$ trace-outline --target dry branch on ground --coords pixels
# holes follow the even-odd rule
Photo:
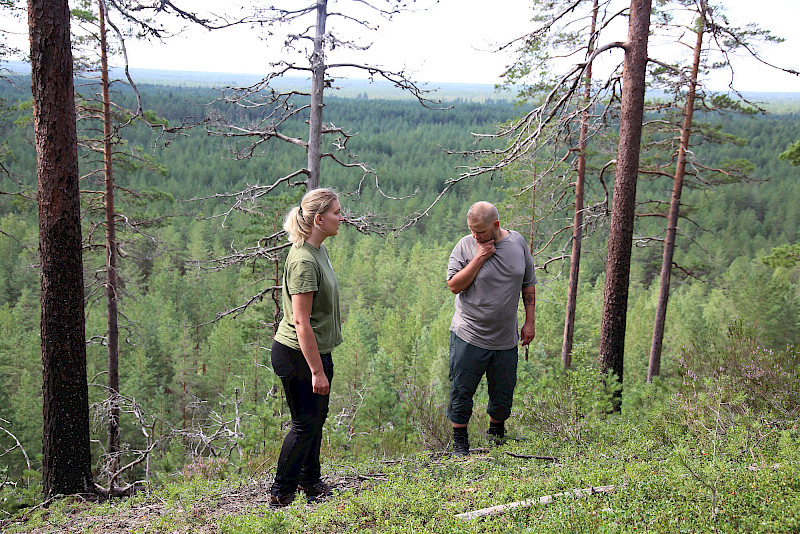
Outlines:
[[[575,489],[560,493],[550,495],[546,495],[538,498],[504,504],[455,515],[455,517],[468,520],[476,518],[502,514],[510,510],[517,508],[526,508],[541,504],[545,505],[554,502],[555,498],[566,496],[573,496],[577,498],[587,495],[592,495],[600,493],[611,493],[618,487],[614,485],[607,485],[609,486],[592,487],[581,489]]]

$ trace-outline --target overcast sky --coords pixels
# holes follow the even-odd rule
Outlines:
[[[405,68],[416,74],[415,79],[435,83],[453,82],[495,84],[510,61],[510,55],[494,51],[496,46],[531,31],[531,0],[438,0],[417,0],[415,6],[434,6],[428,10],[401,14],[390,22],[383,22],[379,33],[368,33],[362,43],[374,42],[371,49],[361,60],[396,70]],[[244,73],[263,73],[269,71],[269,63],[280,57],[282,40],[261,41],[257,30],[238,28],[210,32],[194,28],[163,42],[128,42],[131,67],[178,70]],[[765,55],[776,64],[800,71],[800,36],[800,0],[725,0],[729,17],[736,26],[754,21],[787,41],[768,49]],[[756,65],[749,60],[737,64],[736,88],[746,91],[800,91],[800,78]],[[241,4],[244,0],[191,0],[190,6],[210,5],[219,10],[229,4]],[[651,42],[650,55],[658,57],[659,49]],[[335,11],[339,1],[329,0],[329,11]],[[293,6],[306,0],[291,0]],[[625,40],[624,32],[614,39]],[[723,86],[728,82],[720,80],[715,85]]]
[[[531,9],[528,0],[439,0],[416,0],[416,10],[396,15],[392,21],[371,18],[381,23],[379,32],[364,32],[360,44],[372,44],[369,51],[358,54],[359,61],[397,70],[406,68],[417,74],[418,79],[433,82],[496,83],[509,60],[507,55],[491,53],[498,43],[523,34],[530,25]],[[240,28],[218,31],[191,30],[168,40],[166,54],[160,43],[132,43],[130,61],[132,66],[189,70],[252,73],[266,72],[270,62],[281,57],[281,38],[266,42],[259,39],[259,31]],[[330,17],[327,30],[338,31],[339,38],[348,38],[352,25],[345,28],[331,24],[341,24],[341,20]],[[213,0],[214,5],[222,7],[226,2],[233,4],[237,0]],[[329,0],[329,11],[335,11],[341,2]],[[193,5],[201,5],[208,0],[193,0]],[[353,61],[351,52],[345,60]],[[306,0],[291,0],[297,4]]]

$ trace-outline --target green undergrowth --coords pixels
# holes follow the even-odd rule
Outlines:
[[[621,412],[610,412],[618,385],[599,378],[590,367],[543,374],[533,387],[520,394],[515,415],[509,423],[510,440],[502,446],[490,447],[478,416],[470,427],[473,455],[457,459],[444,452],[424,451],[412,445],[392,456],[379,453],[344,454],[329,443],[325,450],[324,479],[341,491],[325,502],[309,503],[300,497],[288,508],[273,511],[266,506],[274,458],[249,458],[240,464],[212,460],[173,476],[164,476],[145,493],[97,504],[74,497],[56,500],[47,507],[19,509],[0,525],[4,533],[87,532],[194,532],[232,534],[377,532],[381,533],[470,532],[616,533],[621,532],[745,532],[800,533],[800,378],[796,370],[799,355],[793,347],[777,352],[763,348],[741,323],[733,323],[723,336],[700,336],[682,350],[680,379],[628,386]],[[459,514],[527,500],[532,504],[508,509],[505,513],[472,519],[457,518]],[[538,499],[553,495],[551,502],[543,505]],[[4,488],[0,498],[13,496]],[[611,491],[591,491],[611,486]]]
[[[406,459],[396,466],[386,467],[365,464],[351,469],[372,472],[379,468],[388,480],[356,495],[346,493],[310,510],[300,503],[280,512],[260,510],[222,520],[223,533],[265,533],[278,526],[287,532],[506,532],[510,530],[525,532],[703,532],[715,530],[726,532],[793,532],[800,528],[800,467],[795,459],[776,454],[754,463],[747,453],[717,461],[707,458],[708,452],[696,447],[678,452],[632,421],[609,421],[604,441],[575,445],[530,436],[530,441],[511,444],[462,461],[449,459],[431,461],[428,454]],[[557,498],[553,504],[517,509],[500,516],[467,520],[456,518],[455,514],[577,489],[611,485],[618,486],[612,494]],[[520,455],[555,455],[557,462],[513,457],[509,453]],[[690,461],[694,474],[683,464]]]
[[[709,451],[701,441],[686,440],[676,448],[669,437],[660,433],[658,423],[620,419],[607,420],[594,442],[570,443],[544,436],[526,436],[528,441],[511,444],[465,460],[442,459],[432,461],[428,454],[410,458],[390,468],[362,465],[364,473],[380,468],[389,480],[357,495],[344,494],[309,511],[301,504],[280,512],[259,511],[223,520],[222,531],[229,533],[269,532],[279,524],[286,532],[580,532],[796,532],[800,527],[800,467],[797,460],[797,431],[767,439],[754,459],[753,452],[741,449]],[[574,497],[557,497],[552,504],[519,508],[497,516],[467,520],[455,517],[464,512],[586,488],[617,485],[613,493]],[[557,457],[555,461],[515,457],[508,454]]]
[[[325,463],[325,477],[330,481],[360,479],[360,487],[346,490],[326,502],[308,504],[301,498],[288,508],[273,511],[258,499],[244,498],[240,509],[220,513],[221,503],[242,488],[253,488],[254,478],[243,476],[211,481],[198,476],[176,479],[132,498],[93,504],[71,498],[29,514],[26,521],[4,525],[8,532],[218,532],[228,534],[287,532],[558,532],[797,532],[800,528],[800,432],[796,426],[767,434],[754,448],[744,447],[738,437],[710,442],[669,424],[674,414],[661,412],[633,419],[618,414],[595,423],[591,440],[577,441],[543,433],[533,434],[514,428],[520,440],[474,453],[464,460],[427,452],[398,458]],[[555,497],[555,502],[511,510],[501,515],[467,520],[455,517],[459,513],[581,489],[614,485],[614,492],[591,495]],[[265,498],[269,480],[260,479],[261,499]],[[141,525],[131,520],[144,514],[148,517]],[[549,456],[555,459],[536,459],[522,456]],[[116,531],[109,525],[126,525]]]

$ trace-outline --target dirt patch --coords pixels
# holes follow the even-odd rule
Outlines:
[[[43,514],[26,513],[16,520],[0,523],[0,530],[15,528],[30,534],[81,533],[102,534],[167,532],[171,534],[216,534],[220,532],[219,526],[220,518],[245,514],[255,509],[263,509],[268,506],[271,480],[263,480],[208,495],[192,503],[175,502],[167,503],[155,495],[145,503],[132,505],[119,498],[111,509],[81,498],[69,497],[72,501],[66,510],[53,511],[45,510]],[[326,482],[334,488],[335,493],[333,497],[308,502],[305,506],[311,509],[325,500],[340,498],[346,494],[357,494],[387,479],[381,474],[327,478]]]

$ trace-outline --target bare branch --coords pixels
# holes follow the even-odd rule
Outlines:
[[[14,447],[9,448],[3,447],[3,452],[0,452],[0,457],[6,456],[8,454],[17,449],[19,449],[25,459],[28,470],[31,470],[31,465],[30,460],[27,453],[17,437],[9,430],[3,426],[0,426],[0,430],[7,434],[15,443]],[[6,425],[10,425],[10,422],[0,417],[0,422]]]

